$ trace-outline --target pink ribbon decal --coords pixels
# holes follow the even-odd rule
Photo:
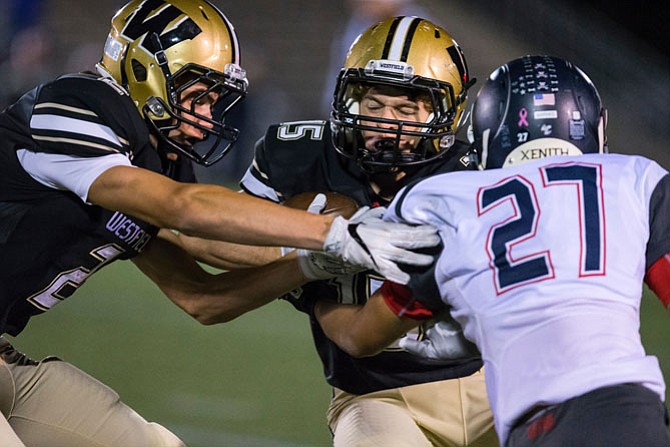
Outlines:
[[[519,127],[524,126],[528,127],[529,125],[528,121],[526,120],[528,113],[526,109],[522,107],[519,112],[519,118],[518,125]]]

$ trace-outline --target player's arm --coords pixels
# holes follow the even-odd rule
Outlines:
[[[277,259],[289,250],[276,247],[267,247],[243,245],[193,237],[175,232],[169,232],[165,237],[170,237],[173,242],[179,245],[199,261],[218,268],[227,269],[236,269],[264,265]],[[337,194],[319,194],[308,192],[293,196],[281,205],[299,209],[303,209],[315,214],[319,213],[340,215],[346,218],[352,217],[359,207],[353,200]],[[317,254],[313,252],[309,254],[300,249],[297,256],[305,256],[304,262],[316,259]],[[307,274],[310,279],[326,279],[322,273],[314,277]],[[310,269],[311,273],[317,273],[314,269]],[[320,260],[327,260],[323,256]]]
[[[326,300],[321,300],[316,303],[314,309],[314,314],[325,334],[343,350],[353,357],[364,357],[376,355],[392,343],[423,322],[433,317],[433,313],[411,297],[411,292],[405,287],[386,281],[383,286],[372,295],[365,305],[353,305],[341,304]]]
[[[416,265],[428,265],[434,259],[415,250],[436,245],[440,241],[435,228],[428,226],[413,226],[382,222],[377,211],[363,209],[349,220],[324,214],[315,214],[271,203],[265,200],[241,194],[216,185],[180,183],[150,171],[126,166],[113,166],[95,178],[87,192],[87,200],[97,205],[138,217],[161,228],[175,229],[191,236],[245,244],[296,247],[326,252],[358,266],[374,269],[387,278],[404,283],[409,280],[408,274],[402,271],[397,263]]]
[[[280,247],[242,245],[233,243],[188,236],[182,233],[177,233],[167,230],[161,230],[162,237],[168,239],[189,253],[198,261],[217,268],[227,270],[265,265],[281,257],[281,251]]]
[[[152,280],[171,301],[201,323],[207,325],[229,321],[270,301],[304,283],[305,279],[299,268],[294,255],[289,255],[267,265],[215,274],[206,271],[186,252],[177,245],[159,235],[147,247],[141,254],[133,259],[138,268]]]
[[[272,246],[258,246],[244,245],[221,241],[190,236],[183,233],[171,232],[163,237],[169,237],[172,242],[180,246],[189,253],[197,260],[211,266],[222,269],[236,269],[264,265],[277,259],[282,256],[282,251],[280,247]],[[247,195],[245,192],[237,192],[240,194]]]
[[[261,199],[238,193],[220,186],[201,184],[179,183],[159,174],[144,169],[125,166],[115,166],[105,171],[94,180],[88,191],[88,202],[135,216],[161,228],[171,228],[191,236],[252,245],[295,246],[317,250],[321,250],[333,220],[332,216],[313,214],[280,206]]]

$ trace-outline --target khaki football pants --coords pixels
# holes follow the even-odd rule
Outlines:
[[[15,350],[4,338],[0,337],[0,445],[15,447],[176,447],[185,447],[184,443],[172,433],[160,425],[146,421],[136,412],[120,401],[118,394],[110,388],[68,363],[54,357],[48,357],[37,363]]]
[[[360,395],[352,395],[336,388],[327,415],[329,426],[334,435],[333,442],[334,447],[363,447],[382,446],[405,447],[454,447],[458,446],[499,447],[499,442],[493,426],[493,417],[488,403],[483,369],[468,377],[409,386]]]

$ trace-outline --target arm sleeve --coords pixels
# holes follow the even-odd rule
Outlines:
[[[30,176],[40,183],[48,187],[60,190],[70,190],[87,203],[88,190],[95,179],[106,170],[114,166],[131,166],[131,161],[123,154],[112,154],[95,157],[78,157],[60,154],[39,153],[26,150],[17,150],[17,156],[21,165]]]
[[[670,311],[670,251],[654,263],[647,271],[645,277],[645,282],[651,290],[655,293],[666,308]]]
[[[387,280],[383,284],[380,289],[382,297],[389,308],[393,313],[399,317],[420,321],[428,320],[434,317],[434,312],[429,309],[414,297],[411,290],[407,287]]]

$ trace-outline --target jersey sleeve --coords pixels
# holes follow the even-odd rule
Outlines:
[[[658,260],[670,251],[670,175],[666,172],[654,188],[649,201],[649,218],[650,234],[646,251],[646,266],[648,268]]]
[[[333,181],[325,159],[325,145],[329,140],[325,121],[298,121],[281,123],[270,126],[262,139],[257,142],[252,163],[240,182],[241,188],[248,193],[277,202],[281,202],[295,194],[307,191],[328,191],[337,180]]]
[[[272,125],[264,137],[257,141],[254,151],[254,157],[251,164],[240,181],[240,187],[247,193],[259,197],[268,199],[274,202],[280,202],[280,194],[273,188],[269,162],[266,151],[266,141],[274,130]]]
[[[21,149],[17,151],[17,157],[24,170],[34,179],[47,187],[62,190],[68,190],[74,192],[83,202],[88,203],[87,198],[90,187],[97,177],[109,168],[116,166],[132,166],[128,158],[121,154],[116,153],[97,157],[76,157],[67,155],[46,153],[37,153]]]
[[[647,246],[646,257],[647,268],[645,276],[645,282],[661,301],[666,308],[670,309],[670,174],[666,173],[657,184],[651,195],[649,203],[649,214],[650,236]]]
[[[145,125],[126,92],[111,82],[88,76],[65,76],[45,85],[38,90],[29,119],[29,128],[32,138],[36,144],[35,151],[48,153],[70,155],[81,157],[93,157],[112,154],[123,154],[132,157],[132,149],[145,143],[137,140],[142,133],[138,132],[139,125]]]

